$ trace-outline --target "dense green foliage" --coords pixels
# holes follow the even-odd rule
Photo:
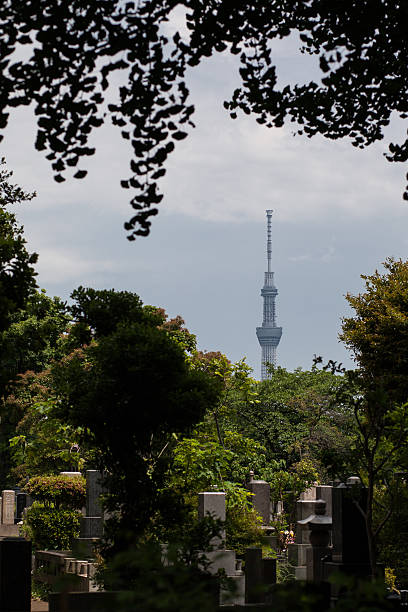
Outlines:
[[[251,472],[270,483],[272,502],[283,502],[285,512],[279,518],[278,530],[295,523],[294,499],[313,482],[345,477],[358,471],[369,490],[369,505],[364,509],[372,545],[372,558],[379,557],[395,570],[398,584],[404,584],[405,556],[399,553],[399,562],[392,564],[395,548],[389,540],[387,524],[394,509],[398,482],[389,472],[406,468],[406,410],[394,402],[404,388],[403,377],[393,378],[396,369],[375,368],[378,344],[382,337],[387,348],[389,330],[400,324],[399,339],[404,337],[404,265],[400,262],[388,262],[387,275],[367,278],[368,292],[355,298],[357,316],[344,322],[343,337],[359,358],[360,371],[344,373],[336,367],[289,372],[282,368],[272,368],[270,381],[256,382],[244,361],[233,364],[220,353],[197,353],[194,335],[189,333],[180,317],[168,320],[163,310],[144,305],[135,293],[77,288],[70,307],[42,294],[34,294],[23,308],[13,314],[3,335],[5,380],[14,369],[14,379],[3,399],[4,433],[9,426],[13,475],[23,481],[32,476],[26,488],[38,500],[28,515],[26,529],[38,547],[68,546],[68,540],[78,534],[78,515],[70,510],[83,504],[83,483],[66,482],[55,474],[62,470],[95,467],[105,470],[106,508],[111,511],[104,554],[114,565],[115,553],[126,554],[130,546],[144,542],[181,541],[187,529],[197,521],[197,492],[214,489],[225,491],[227,504],[227,543],[241,555],[248,545],[262,545],[262,529],[245,485]],[[381,319],[370,342],[370,320]],[[15,376],[21,366],[33,368]],[[403,341],[399,351],[403,360]]]
[[[26,302],[24,308],[17,310],[9,319],[9,326],[0,336],[0,371],[3,385],[10,381],[15,380],[18,374],[22,374],[29,370],[35,372],[40,372],[47,368],[54,359],[63,356],[63,335],[67,330],[69,322],[71,318],[64,303],[57,297],[52,298],[42,292],[34,292]]]
[[[273,369],[271,378],[256,386],[256,401],[241,403],[234,416],[234,427],[247,437],[257,440],[265,446],[268,460],[273,461],[285,460],[287,468],[305,459],[311,460],[320,477],[324,479],[344,476],[350,469],[350,450],[349,441],[353,434],[352,413],[348,405],[337,400],[337,394],[343,383],[342,377],[315,368],[310,371],[297,370],[289,372],[279,367]]]
[[[44,506],[40,504],[33,504],[28,510],[24,524],[23,531],[24,535],[32,541],[33,548],[37,550],[70,550],[73,538],[79,537],[80,531],[80,521],[81,513],[74,509]]]
[[[213,612],[218,606],[218,587],[221,577],[212,575],[208,572],[209,564],[204,552],[212,549],[210,541],[219,531],[221,524],[208,518],[190,524],[176,543],[169,543],[165,552],[159,543],[147,542],[136,548],[131,548],[118,554],[108,565],[104,573],[103,580],[107,588],[121,589],[125,590],[118,603],[117,609],[121,611],[145,610],[151,612],[157,612],[167,610],[176,610],[182,612],[194,612],[198,609],[204,612]]]
[[[124,525],[135,534],[142,534],[156,506],[160,484],[167,469],[169,445],[176,435],[187,431],[198,421],[208,407],[217,401],[218,389],[213,380],[204,372],[192,367],[182,341],[184,337],[191,343],[191,337],[181,330],[182,320],[170,325],[162,310],[142,306],[139,296],[125,292],[97,291],[81,288],[72,294],[75,301],[72,311],[77,323],[72,330],[74,335],[85,337],[88,344],[75,350],[53,365],[51,370],[54,388],[59,398],[53,413],[61,421],[81,430],[83,443],[98,450],[95,460],[99,468],[107,471],[106,484],[109,491],[107,502],[110,511],[120,510],[120,520],[111,519],[110,524],[114,531]]]
[[[359,366],[359,371],[346,373],[349,395],[354,395],[353,405],[356,428],[355,448],[356,464],[368,492],[366,508],[362,509],[365,515],[373,573],[376,568],[379,536],[396,508],[397,502],[392,493],[399,477],[394,474],[408,469],[408,415],[407,408],[408,390],[405,373],[408,353],[407,319],[408,305],[408,264],[400,260],[396,261],[390,258],[384,264],[386,272],[382,275],[377,271],[372,276],[362,276],[366,284],[366,291],[357,296],[348,295],[347,299],[355,311],[354,316],[344,319],[341,338],[352,351]]]
[[[65,305],[59,298],[50,298],[43,292],[35,292],[27,301],[24,308],[17,311],[9,317],[9,327],[0,334],[0,386],[3,390],[3,395],[0,399],[0,414],[2,426],[0,433],[0,480],[6,485],[8,481],[8,473],[13,463],[19,468],[13,477],[23,478],[41,472],[30,469],[26,462],[30,463],[30,456],[46,473],[48,461],[56,452],[54,441],[55,422],[53,424],[48,408],[54,397],[50,384],[47,369],[54,359],[60,358],[64,353],[65,334],[70,318]],[[30,429],[35,431],[35,438],[39,442],[41,438],[40,431],[44,432],[42,449],[38,448],[34,458],[31,452]],[[10,456],[9,439],[14,438],[13,448],[14,460]],[[62,461],[60,469],[68,468],[70,464]],[[72,443],[66,441],[65,446],[67,453]],[[45,426],[42,430],[39,423]]]
[[[381,273],[377,271],[372,275],[362,277],[365,282],[365,291],[356,296],[348,294],[346,298],[356,314],[343,320],[341,338],[346,346],[350,348],[364,378],[364,385],[368,388],[374,388],[385,393],[390,406],[393,402],[402,403],[408,402],[408,384],[406,375],[408,366],[408,262],[389,258],[384,263],[385,272]]]
[[[80,522],[81,514],[80,509],[85,505],[86,492],[85,481],[84,477],[59,476],[38,476],[30,479],[25,486],[25,490],[34,498],[34,503],[27,511],[23,526],[23,534],[31,540],[34,549],[67,550],[71,548],[73,538],[80,536]]]
[[[46,507],[54,507],[58,509],[62,506],[72,509],[80,509],[85,505],[86,495],[86,487],[85,478],[78,476],[75,477],[62,475],[56,476],[39,476],[31,478],[25,485],[25,491],[31,495],[35,501],[39,501]]]
[[[13,173],[5,168],[5,160],[3,157],[0,161],[0,334],[10,325],[10,316],[25,305],[26,301],[33,293],[36,287],[34,266],[38,258],[37,254],[28,252],[23,232],[23,227],[19,225],[15,215],[7,211],[6,207],[28,201],[35,197],[35,193],[26,193],[20,187],[12,185],[9,181]]]

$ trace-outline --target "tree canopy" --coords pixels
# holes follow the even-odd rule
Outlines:
[[[389,258],[384,263],[385,272],[376,271],[373,275],[361,276],[365,282],[365,291],[358,295],[347,294],[346,299],[355,312],[354,316],[344,318],[340,338],[353,353],[367,388],[385,393],[390,406],[395,402],[402,404],[408,401],[407,367],[408,363],[408,262]]]
[[[168,455],[166,451],[174,436],[188,432],[210,406],[217,402],[220,387],[206,373],[192,366],[188,357],[188,351],[182,342],[187,330],[179,331],[184,321],[179,317],[171,322],[167,320],[163,310],[144,305],[136,294],[104,290],[98,291],[81,287],[71,294],[75,301],[71,309],[77,324],[72,330],[75,339],[78,328],[86,342],[52,365],[51,372],[53,389],[59,399],[52,413],[56,418],[83,432],[82,441],[97,450],[98,468],[106,471],[106,480],[109,491],[108,509],[121,512],[119,524],[112,518],[111,524],[114,531],[121,525],[139,535],[143,532],[154,510],[162,478],[167,468]]]
[[[19,106],[33,104],[38,127],[35,146],[51,160],[55,181],[62,182],[67,171],[73,169],[75,178],[84,178],[86,169],[76,169],[82,158],[94,154],[95,149],[88,144],[89,135],[109,117],[133,150],[129,174],[121,183],[122,187],[137,190],[130,201],[135,213],[125,225],[129,239],[148,234],[151,221],[163,196],[158,189],[158,181],[166,172],[164,164],[177,143],[188,135],[194,110],[186,83],[186,71],[215,53],[226,52],[239,56],[241,85],[224,104],[234,119],[238,110],[254,115],[261,125],[280,127],[288,119],[299,124],[295,131],[311,137],[318,132],[331,139],[349,137],[354,145],[362,148],[381,138],[393,112],[403,119],[408,114],[407,5],[401,0],[298,0],[294,1],[268,0],[230,2],[226,0],[146,0],[123,2],[117,0],[61,2],[57,0],[5,0],[0,8],[0,48],[2,60],[0,82],[0,129],[6,127],[11,110]],[[271,42],[295,33],[300,35],[302,52],[319,55],[321,81],[278,88]],[[187,34],[182,26],[169,36],[165,27],[176,7],[185,11]],[[408,139],[399,144],[391,143],[387,157],[390,161],[406,161],[408,157]]]
[[[5,160],[3,157],[0,161],[0,333],[10,325],[12,314],[24,307],[27,300],[34,292],[37,285],[35,279],[36,273],[34,266],[38,258],[37,254],[28,252],[22,226],[18,224],[15,214],[8,211],[6,207],[28,201],[35,197],[35,193],[26,193],[19,187],[10,183],[10,179],[13,173],[5,168]]]

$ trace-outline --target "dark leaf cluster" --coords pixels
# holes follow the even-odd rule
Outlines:
[[[91,132],[109,118],[133,148],[129,176],[121,181],[122,188],[135,190],[130,202],[135,212],[125,225],[130,240],[149,234],[151,222],[163,197],[157,184],[166,172],[165,165],[177,142],[187,137],[194,110],[186,83],[186,71],[214,53],[228,52],[239,57],[241,85],[224,105],[234,119],[239,110],[255,116],[257,122],[268,127],[281,127],[287,119],[298,124],[297,131],[310,137],[317,133],[333,139],[349,136],[354,146],[362,148],[381,138],[393,112],[405,119],[408,115],[408,31],[408,8],[403,0],[295,0],[267,0],[230,2],[226,0],[142,0],[134,2],[76,0],[64,3],[59,0],[5,0],[0,8],[0,127],[5,129],[11,110],[22,105],[33,105],[38,127],[35,145],[51,162],[56,182],[64,182],[67,170],[79,179],[86,176],[86,170],[77,167],[84,157],[94,155],[95,149],[88,144]],[[300,35],[302,52],[318,55],[322,76],[321,81],[279,88],[270,43],[293,33]],[[170,36],[166,27],[176,7],[184,9],[188,35],[181,29]],[[386,158],[393,161],[407,161],[408,144],[406,140],[400,144],[391,144]]]

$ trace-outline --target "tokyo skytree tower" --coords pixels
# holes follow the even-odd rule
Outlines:
[[[265,275],[264,285],[261,291],[261,295],[263,298],[263,319],[262,326],[256,328],[256,334],[262,350],[261,367],[261,380],[265,380],[271,377],[266,364],[276,365],[276,350],[282,334],[282,328],[276,326],[276,313],[275,300],[278,292],[274,284],[274,274],[271,270],[271,257],[272,253],[271,230],[271,223],[273,210],[266,210],[267,218],[267,271]]]

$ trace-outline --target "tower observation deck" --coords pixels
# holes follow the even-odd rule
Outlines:
[[[276,365],[276,350],[282,334],[282,328],[276,326],[276,313],[275,300],[278,293],[274,283],[274,274],[271,270],[271,263],[272,249],[271,232],[272,210],[266,210],[267,218],[267,271],[265,275],[264,285],[261,291],[261,295],[263,298],[263,319],[262,326],[256,328],[256,334],[262,350],[261,367],[261,380],[265,380],[271,377],[266,364]]]

